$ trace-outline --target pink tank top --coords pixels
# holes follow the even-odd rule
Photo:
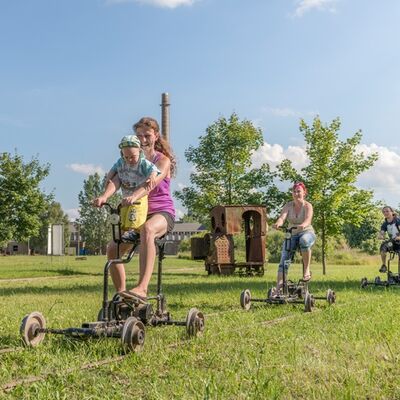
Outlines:
[[[148,214],[153,214],[159,212],[167,212],[175,218],[175,210],[173,202],[170,191],[170,178],[165,177],[148,195]],[[150,161],[156,164],[163,153],[157,152],[152,161],[151,159]]]

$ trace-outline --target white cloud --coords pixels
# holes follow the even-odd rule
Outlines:
[[[259,167],[264,163],[268,163],[271,167],[273,169],[282,162],[282,160],[287,158],[292,161],[293,165],[296,169],[300,169],[304,167],[307,163],[307,156],[304,147],[296,146],[290,146],[285,150],[281,145],[277,144],[270,145],[266,141],[257,151],[253,153],[252,158],[252,162],[255,167]]]
[[[187,213],[182,210],[178,208],[175,209],[176,216],[176,220],[183,218],[183,216]]]
[[[335,6],[338,0],[296,0],[297,6],[294,12],[294,16],[299,18],[303,16],[307,12],[316,9],[322,11],[327,11],[333,13],[337,12]]]
[[[68,216],[70,221],[75,221],[78,217],[79,219],[80,213],[78,208],[73,208],[75,209],[69,209],[65,210],[65,212]]]
[[[100,176],[104,175],[105,173],[101,166],[96,166],[92,164],[82,164],[75,163],[71,164],[68,164],[67,167],[68,168],[75,172],[80,173],[86,175],[91,175],[97,172]]]
[[[375,152],[378,153],[379,158],[372,168],[361,175],[358,182],[364,188],[374,190],[375,198],[379,200],[383,200],[391,205],[395,207],[400,203],[400,175],[398,172],[398,167],[400,164],[400,153],[388,148],[371,143],[370,145],[362,145],[358,146],[358,150],[362,152],[366,155],[369,155]]]
[[[372,168],[360,175],[357,183],[358,187],[369,190],[373,190],[375,195],[375,200],[381,200],[395,207],[400,203],[400,175],[397,168],[400,164],[400,152],[373,143],[369,145],[365,144],[358,146],[358,151],[363,152],[366,156],[376,152],[379,158]],[[284,158],[291,160],[294,167],[299,170],[307,165],[308,161],[304,146],[290,146],[285,149],[280,144],[270,144],[265,142],[263,146],[252,154],[252,162],[255,167],[259,167],[263,163],[268,163],[273,170]]]
[[[116,4],[128,3],[132,3],[134,2],[152,6],[167,8],[175,8],[181,6],[188,6],[193,5],[195,1],[199,1],[197,0],[106,0],[106,3],[111,5]]]
[[[29,126],[21,120],[9,117],[4,115],[0,115],[0,125],[3,125],[7,127],[9,126],[11,127],[22,128],[26,128]]]
[[[292,108],[286,107],[281,108],[277,107],[265,106],[261,108],[261,112],[264,114],[273,115],[271,116],[286,118],[300,118],[306,116],[314,116],[318,114],[318,112],[314,111],[309,111],[303,112],[291,109]]]
[[[262,108],[262,112],[264,113],[271,114],[278,117],[300,117],[301,113],[297,111],[293,110],[289,108],[276,108],[267,106]]]

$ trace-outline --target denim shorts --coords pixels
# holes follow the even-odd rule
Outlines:
[[[295,254],[294,253],[299,246],[302,253],[310,249],[313,245],[315,243],[316,237],[315,233],[311,230],[306,230],[308,231],[303,231],[298,233],[291,236],[290,250],[288,252],[285,247],[285,240],[283,243],[282,248],[281,259],[278,268],[278,272],[283,272],[283,269],[288,270],[290,264],[291,258],[291,254]]]

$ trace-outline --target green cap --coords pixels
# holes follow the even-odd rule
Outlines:
[[[140,148],[141,146],[141,145],[140,141],[136,135],[125,135],[121,140],[119,144],[119,147],[120,149],[128,147],[133,147]]]

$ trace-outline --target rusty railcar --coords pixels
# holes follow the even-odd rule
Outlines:
[[[254,205],[217,205],[210,211],[211,223],[211,232],[203,238],[192,238],[191,243],[192,259],[205,259],[205,269],[210,274],[231,274],[236,271],[243,275],[263,275],[265,262],[267,224],[265,207]],[[246,259],[242,263],[235,260],[234,235],[244,234],[245,240],[245,247]]]

